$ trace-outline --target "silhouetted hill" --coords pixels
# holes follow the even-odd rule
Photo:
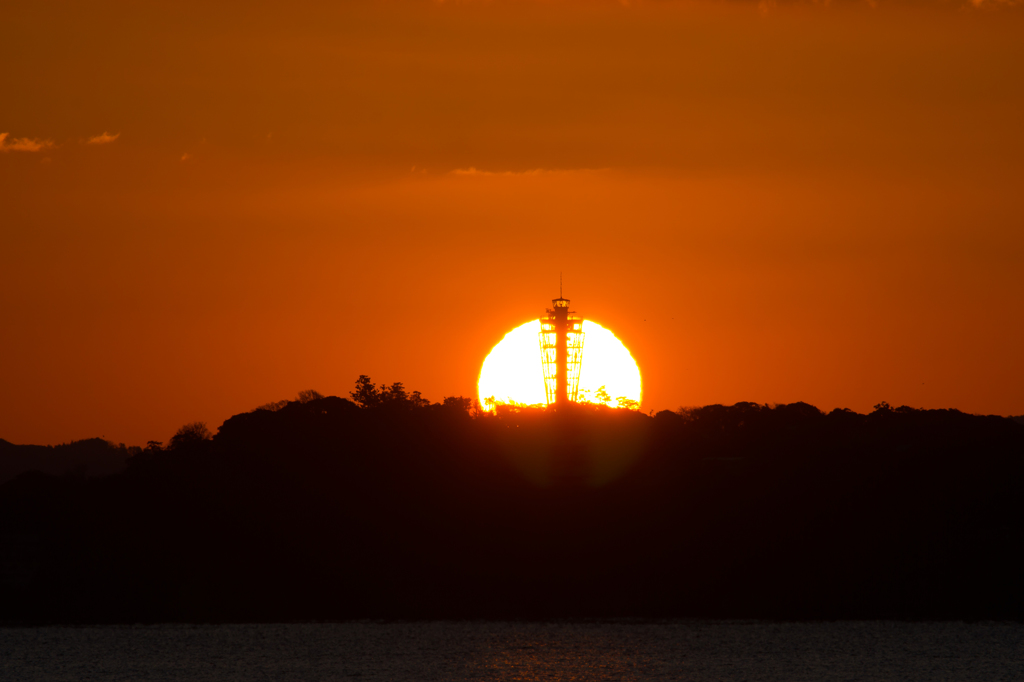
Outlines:
[[[709,406],[654,415],[595,408],[550,412],[502,408],[497,415],[474,415],[463,398],[436,405],[390,389],[357,395],[362,406],[342,398],[312,396],[233,416],[209,439],[199,424],[182,429],[167,449],[154,444],[132,457],[126,472],[102,479],[28,474],[0,486],[0,618],[9,621],[291,620],[378,617],[676,616],[802,618],[1023,618],[1024,614],[1022,487],[1024,480],[1024,427],[1010,419],[881,405],[868,416],[839,409],[825,415],[809,404]]]
[[[118,446],[98,438],[93,438],[55,446],[15,445],[0,438],[0,483],[4,483],[18,475],[30,471],[35,471],[56,475],[73,474],[85,476],[105,476],[123,471],[132,453],[122,444]]]

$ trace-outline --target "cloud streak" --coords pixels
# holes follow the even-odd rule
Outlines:
[[[467,168],[459,168],[449,171],[451,175],[459,176],[482,177],[523,177],[572,173],[591,173],[607,171],[607,168],[552,169],[544,168],[539,168],[521,171],[491,171],[478,169],[472,166]]]
[[[496,172],[492,171],[481,170],[473,167],[461,168],[452,170],[450,174],[462,176],[521,176],[538,175],[546,171],[544,169],[535,169],[523,171],[500,171]]]
[[[8,132],[0,133],[0,152],[20,151],[29,152],[37,152],[54,147],[55,143],[51,140],[41,140],[27,137],[17,138],[10,137]]]
[[[120,137],[120,132],[112,135],[104,131],[102,134],[94,136],[88,139],[86,144],[99,145],[111,143],[115,141]]]

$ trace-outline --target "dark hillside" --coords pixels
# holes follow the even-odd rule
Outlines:
[[[1024,481],[1024,427],[1010,419],[882,406],[867,415],[838,410],[826,415],[808,404],[711,406],[650,417],[634,412],[581,408],[557,414],[504,408],[498,415],[472,415],[461,398],[434,405],[403,393],[396,398],[356,403],[332,396],[278,404],[228,419],[211,440],[196,432],[134,455],[124,473],[99,479],[28,474],[0,486],[0,619],[14,621],[288,620],[399,617],[679,616],[801,618],[1023,618],[1024,612],[1022,485]]]

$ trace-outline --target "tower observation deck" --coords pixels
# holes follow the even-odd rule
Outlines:
[[[577,402],[584,338],[585,334],[582,330],[583,319],[576,316],[569,308],[569,300],[562,297],[553,300],[553,309],[547,309],[547,316],[541,319],[541,330],[539,338],[547,404],[563,405],[569,402]]]

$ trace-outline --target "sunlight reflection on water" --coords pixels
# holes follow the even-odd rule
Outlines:
[[[187,680],[191,682],[231,680],[717,680],[1017,680],[1024,679],[1024,624],[999,624],[854,622],[836,623],[680,622],[562,622],[546,623],[446,622],[244,625],[0,628],[0,678],[14,680]]]

